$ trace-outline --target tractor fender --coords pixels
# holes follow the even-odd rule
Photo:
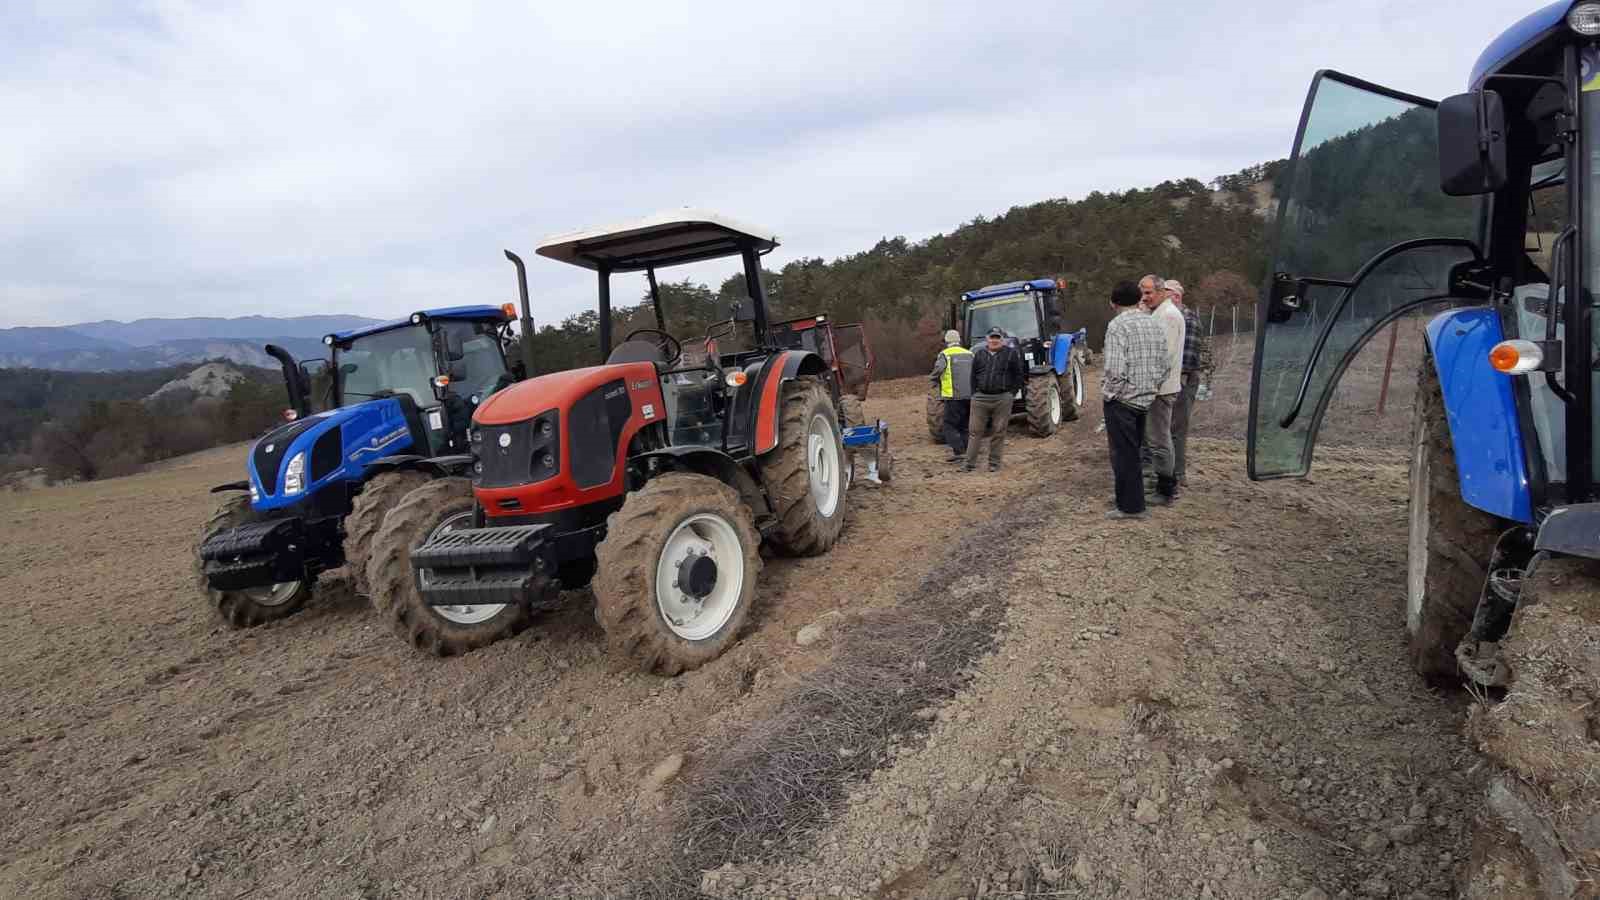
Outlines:
[[[444,477],[467,474],[470,470],[474,458],[467,454],[428,457],[412,454],[401,454],[381,458],[369,464],[363,472],[364,481],[384,472],[410,470],[422,471],[435,477]]]
[[[1086,329],[1081,329],[1075,332],[1057,334],[1052,341],[1050,356],[1050,366],[1057,376],[1066,374],[1070,366],[1072,354],[1078,344],[1086,338]]]
[[[1430,319],[1424,332],[1440,385],[1458,472],[1461,497],[1468,505],[1501,518],[1527,524],[1533,524],[1532,482],[1512,378],[1493,369],[1488,362],[1489,351],[1505,337],[1498,311],[1484,307],[1450,309]]]
[[[734,431],[755,456],[765,454],[778,446],[779,410],[782,385],[801,377],[822,375],[829,386],[830,394],[838,401],[838,387],[830,376],[829,368],[820,355],[808,351],[786,350],[750,364],[745,369],[747,380],[734,400]]]
[[[672,446],[641,454],[637,459],[646,465],[650,459],[658,459],[663,469],[693,472],[715,478],[735,488],[754,513],[758,521],[771,515],[771,507],[764,491],[748,470],[730,455],[714,448],[688,446]]]

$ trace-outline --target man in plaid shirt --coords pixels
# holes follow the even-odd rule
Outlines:
[[[1124,280],[1113,289],[1110,300],[1117,313],[1107,327],[1102,360],[1102,400],[1115,485],[1116,507],[1105,515],[1111,519],[1147,517],[1139,450],[1145,429],[1146,416],[1171,368],[1165,334],[1160,324],[1140,309],[1141,294],[1138,285]]]
[[[1170,299],[1182,312],[1186,324],[1181,366],[1181,392],[1173,412],[1171,432],[1174,451],[1174,477],[1179,485],[1186,485],[1186,438],[1197,391],[1202,378],[1208,376],[1212,369],[1209,336],[1202,333],[1200,320],[1195,310],[1184,303],[1184,287],[1178,280],[1167,280],[1165,284]]]

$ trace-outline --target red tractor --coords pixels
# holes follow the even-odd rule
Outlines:
[[[773,337],[758,260],[778,244],[774,235],[712,214],[678,211],[622,226],[556,236],[537,249],[541,255],[598,272],[601,365],[526,380],[487,399],[473,415],[471,479],[443,479],[418,488],[388,514],[369,563],[376,601],[406,641],[438,655],[460,654],[522,631],[537,611],[561,604],[560,590],[590,585],[611,647],[647,671],[676,674],[714,659],[734,641],[754,602],[762,539],[789,555],[821,555],[838,540],[845,514],[848,462],[842,439],[841,386],[828,362],[816,351],[786,348]],[[730,256],[741,257],[749,299],[688,348],[666,331],[655,270]],[[613,348],[609,284],[613,273],[646,272],[658,328],[637,329]],[[745,322],[751,327],[750,349],[720,353],[717,342]]]

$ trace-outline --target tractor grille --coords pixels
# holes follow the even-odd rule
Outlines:
[[[476,426],[473,430],[472,447],[477,463],[474,468],[474,481],[477,486],[487,488],[517,487],[541,481],[558,473],[561,468],[561,444],[558,411],[552,410],[532,419],[507,425]]]
[[[267,494],[276,495],[278,491],[278,473],[282,460],[296,437],[314,425],[315,421],[303,420],[289,423],[274,430],[258,440],[252,455],[258,481]]]

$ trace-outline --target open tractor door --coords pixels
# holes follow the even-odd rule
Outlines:
[[[1586,150],[1598,136],[1600,4],[1550,5],[1515,25],[1486,49],[1468,79],[1469,92],[1436,103],[1326,70],[1315,75],[1289,163],[1278,183],[1279,206],[1268,280],[1258,307],[1247,466],[1252,480],[1305,475],[1334,387],[1363,344],[1398,320],[1417,320],[1426,338],[1412,423],[1406,621],[1412,661],[1423,675],[1496,683],[1494,649],[1509,626],[1525,572],[1541,552],[1600,558],[1600,505],[1592,504],[1594,458],[1592,290],[1595,219],[1586,191],[1594,176]]]

